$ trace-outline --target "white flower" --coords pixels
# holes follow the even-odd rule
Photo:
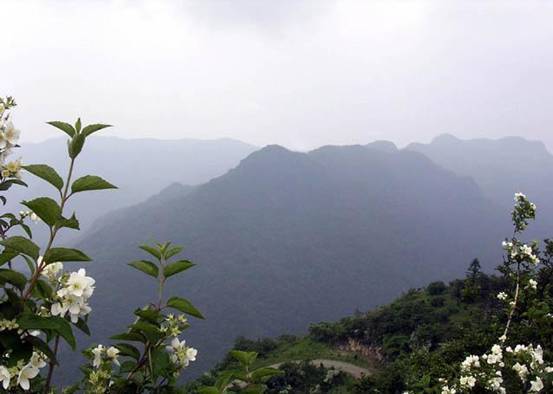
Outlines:
[[[177,367],[182,368],[188,366],[191,361],[195,361],[198,352],[196,349],[186,346],[184,340],[182,341],[175,337],[171,342],[170,346],[166,346],[167,351],[171,354],[170,359]]]
[[[528,281],[528,285],[531,289],[536,290],[537,288],[537,281],[533,279],[531,279]]]
[[[86,272],[83,268],[76,272],[72,272],[68,277],[65,275],[59,280],[62,286],[56,293],[57,301],[52,305],[51,310],[52,315],[64,317],[67,312],[69,312],[71,321],[75,324],[81,316],[85,316],[90,313],[91,309],[87,303],[88,298],[90,298],[94,291],[94,285],[95,281],[93,278],[86,276]]]
[[[78,320],[80,316],[86,316],[91,310],[91,308],[81,300],[80,299],[74,301],[69,304],[68,311],[70,315],[70,319],[73,323],[77,323]]]
[[[197,349],[191,347],[187,349],[186,352],[187,359],[190,361],[195,361],[198,353]]]
[[[96,348],[92,349],[92,352],[94,356],[93,363],[93,367],[98,368],[101,364],[102,359],[102,355],[105,350],[104,346],[100,344]]]
[[[6,391],[9,386],[11,378],[11,374],[10,374],[8,369],[4,366],[0,366],[0,381],[2,382],[2,386]]]
[[[36,352],[33,352],[31,359],[29,363],[29,364],[35,368],[41,369],[39,368],[44,368],[47,364],[44,359],[44,357],[40,354]]]
[[[16,145],[19,139],[20,135],[20,131],[14,127],[13,123],[10,121],[6,123],[6,128],[4,134],[5,138],[8,143],[12,145]]]
[[[486,359],[488,364],[495,364],[501,362],[503,357],[502,352],[501,346],[496,344],[492,346],[491,353],[487,355]]]
[[[544,387],[542,380],[538,377],[536,377],[536,379],[532,381],[531,382],[531,386],[529,390],[529,392],[540,392]]]
[[[34,367],[30,364],[28,364],[23,367],[19,373],[17,382],[21,387],[24,390],[28,390],[30,387],[30,380],[34,378],[38,375],[39,371],[39,369],[35,367]]]
[[[516,372],[522,381],[525,382],[529,371],[526,365],[521,365],[521,364],[517,362],[517,363],[513,365],[512,369]]]
[[[116,365],[120,365],[118,359],[118,355],[120,351],[115,347],[111,346],[113,347],[109,347],[106,352],[107,357],[111,359]]]
[[[50,264],[49,264],[42,270],[41,274],[46,277],[52,282],[56,280],[58,275],[63,269],[63,264],[60,262],[55,262]],[[37,264],[40,266],[44,257],[40,256],[37,261]]]
[[[68,309],[68,306],[66,306],[59,302],[55,302],[57,303],[52,304],[51,308],[51,312],[52,316],[58,316],[63,317],[66,313]]]
[[[500,386],[503,382],[503,381],[502,377],[498,376],[493,378],[488,381],[488,387],[493,390],[497,392],[503,392],[504,389]],[[501,374],[500,371],[496,371],[499,372],[499,376]]]
[[[498,292],[497,298],[502,301],[505,301],[508,297],[508,295],[504,292],[500,292],[499,294]]]
[[[461,369],[463,370],[467,370],[471,368],[472,367],[479,368],[480,366],[479,357],[476,355],[469,355],[461,364]]]
[[[474,387],[476,383],[476,379],[472,376],[471,375],[467,376],[462,376],[460,379],[460,385],[464,387],[470,388]]]
[[[58,296],[62,297],[69,296],[89,298],[92,294],[94,290],[94,286],[95,281],[93,278],[86,276],[86,271],[82,268],[77,272],[72,272],[69,277],[67,281],[66,286],[58,291]]]
[[[517,202],[522,201],[527,199],[527,196],[524,194],[520,192],[516,192],[514,196],[514,201]]]

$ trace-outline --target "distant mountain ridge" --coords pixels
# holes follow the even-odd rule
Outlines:
[[[421,153],[394,149],[390,142],[364,146],[326,146],[308,153],[293,152],[275,145],[253,152],[227,173],[187,192],[166,195],[160,204],[156,198],[128,209],[125,214],[108,217],[85,236],[78,246],[92,255],[96,261],[87,267],[98,283],[91,324],[97,338],[104,338],[129,321],[120,319],[137,306],[147,302],[155,292],[139,273],[132,272],[125,264],[142,256],[135,246],[143,241],[168,240],[185,245],[187,257],[198,263],[182,283],[170,283],[169,291],[179,292],[194,302],[207,315],[207,322],[195,322],[186,339],[199,348],[201,357],[191,373],[202,371],[218,359],[237,335],[256,337],[304,330],[310,322],[336,319],[358,308],[366,309],[388,301],[407,288],[423,285],[433,280],[452,278],[462,274],[472,258],[479,257],[487,269],[496,266],[500,254],[496,246],[509,225],[498,205],[484,196],[475,181],[442,168]]]
[[[463,140],[448,134],[436,137],[430,144],[413,143],[404,149],[422,153],[437,164],[454,172],[459,175],[468,176],[474,179],[486,196],[507,209],[511,208],[513,193],[518,192],[525,192],[537,205],[540,213],[536,224],[531,231],[532,235],[550,233],[553,210],[553,156],[541,141],[530,141],[520,137],[507,137],[499,139],[479,139]]]
[[[113,137],[96,136],[87,141],[86,146],[76,163],[75,177],[90,174],[101,176],[118,187],[116,191],[88,193],[71,200],[67,210],[75,210],[81,223],[81,228],[86,230],[96,220],[112,210],[139,203],[156,194],[164,188],[175,182],[190,185],[200,184],[224,173],[257,148],[242,142],[230,139],[208,140],[181,139],[177,140],[135,139],[124,139]],[[30,164],[38,163],[51,165],[64,177],[68,167],[67,147],[64,139],[58,138],[38,143],[26,143],[13,154],[22,157],[23,163]],[[21,209],[19,201],[43,195],[56,196],[51,186],[25,173],[25,181],[30,183],[31,188],[12,188],[10,192],[8,210],[17,211]],[[68,239],[73,235],[67,232]],[[40,241],[40,231],[38,237]]]

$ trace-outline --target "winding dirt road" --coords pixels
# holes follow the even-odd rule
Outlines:
[[[368,376],[371,374],[370,370],[365,368],[360,367],[353,364],[341,361],[325,359],[315,359],[310,361],[310,363],[317,366],[321,365],[328,369],[333,368],[336,370],[341,371],[350,375],[356,379],[359,379],[363,377]],[[284,363],[280,363],[269,366],[273,368],[277,368]],[[298,363],[302,362],[302,360],[294,360],[288,362]]]

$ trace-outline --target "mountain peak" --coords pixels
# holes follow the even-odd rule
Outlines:
[[[452,134],[446,133],[437,136],[433,139],[431,143],[434,144],[448,144],[457,143],[461,141],[461,140]]]
[[[366,145],[367,148],[374,149],[381,151],[390,153],[397,152],[398,150],[397,146],[392,142],[391,141],[383,140],[377,140]]]

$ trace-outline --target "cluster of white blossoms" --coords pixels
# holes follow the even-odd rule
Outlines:
[[[21,219],[30,218],[31,220],[32,221],[36,223],[40,221],[41,220],[36,213],[33,212],[28,210],[26,211],[22,211],[24,210],[20,211],[19,210],[19,214],[21,218]]]
[[[501,301],[504,301],[508,299],[508,297],[507,293],[503,292],[501,292],[497,294],[497,298]]]
[[[465,358],[460,367],[460,376],[454,383],[449,383],[442,378],[441,394],[453,394],[483,389],[498,393],[506,393],[503,376],[514,371],[520,380],[521,387],[525,387],[523,392],[536,393],[542,392],[545,388],[544,379],[550,381],[553,373],[553,367],[545,365],[543,358],[543,349],[538,345],[516,345],[513,350],[510,346],[505,347],[511,316],[517,305],[518,289],[512,298],[505,292],[497,293],[497,298],[502,301],[509,301],[511,312],[504,334],[499,338],[500,343],[492,346],[491,351],[481,356],[471,355]],[[536,242],[531,246],[521,243],[514,237],[512,241],[504,241],[503,246],[510,261],[516,263],[519,270],[522,263],[530,263],[527,272],[531,273],[539,262]],[[529,220],[535,218],[536,207],[523,193],[515,193],[515,205],[512,215],[516,233],[526,229]],[[538,282],[530,277],[527,281],[525,286],[521,283],[517,270],[517,290],[519,285],[524,289],[533,291],[537,290]]]
[[[120,352],[117,348],[112,346],[107,348],[100,344],[91,350],[93,357],[94,355],[92,364],[94,368],[99,368],[105,360],[113,363],[117,365],[121,365],[118,360],[118,356]]]
[[[94,291],[95,280],[87,275],[85,269],[80,268],[77,272],[63,273],[63,264],[59,262],[55,262],[49,264],[43,268],[41,274],[46,277],[57,290],[55,294],[55,301],[52,305],[50,311],[51,315],[56,316],[64,317],[68,314],[72,323],[77,323],[79,318],[88,315],[91,311],[88,301]],[[39,257],[37,264],[42,265],[42,257]]]
[[[189,325],[188,321],[185,315],[174,316],[173,314],[168,314],[161,326],[161,332],[166,334],[172,337],[178,337]]]
[[[503,247],[508,254],[511,259],[516,260],[528,262],[534,265],[538,265],[540,261],[535,253],[533,248],[526,244],[520,244],[516,242],[507,241],[503,241],[502,244]]]
[[[187,347],[184,340],[182,341],[175,337],[171,342],[170,346],[165,346],[170,355],[170,358],[173,363],[178,369],[182,369],[188,366],[190,362],[195,361],[198,353],[196,349],[191,347]]]
[[[41,369],[47,365],[45,355],[39,352],[33,352],[31,359],[26,363],[20,362],[15,366],[10,368],[0,365],[0,381],[4,390],[8,390],[9,387],[14,388],[18,386],[22,389],[26,391],[30,389],[30,381],[38,375]]]
[[[19,330],[19,326],[15,319],[7,320],[9,319],[0,319],[0,332],[7,330],[16,330],[20,331],[21,334],[21,330]]]
[[[522,193],[515,193],[514,199],[515,203],[514,208],[512,212],[512,219],[515,226],[515,231],[518,232],[522,231],[526,229],[528,225],[528,220],[535,219],[536,211],[536,206],[534,203],[530,202],[526,195]]]
[[[12,177],[20,178],[20,174],[21,164],[20,160],[13,161],[5,164],[6,158],[11,152],[13,147],[17,146],[20,136],[20,132],[9,119],[9,114],[4,104],[0,102],[0,156],[1,174],[3,178]]]

